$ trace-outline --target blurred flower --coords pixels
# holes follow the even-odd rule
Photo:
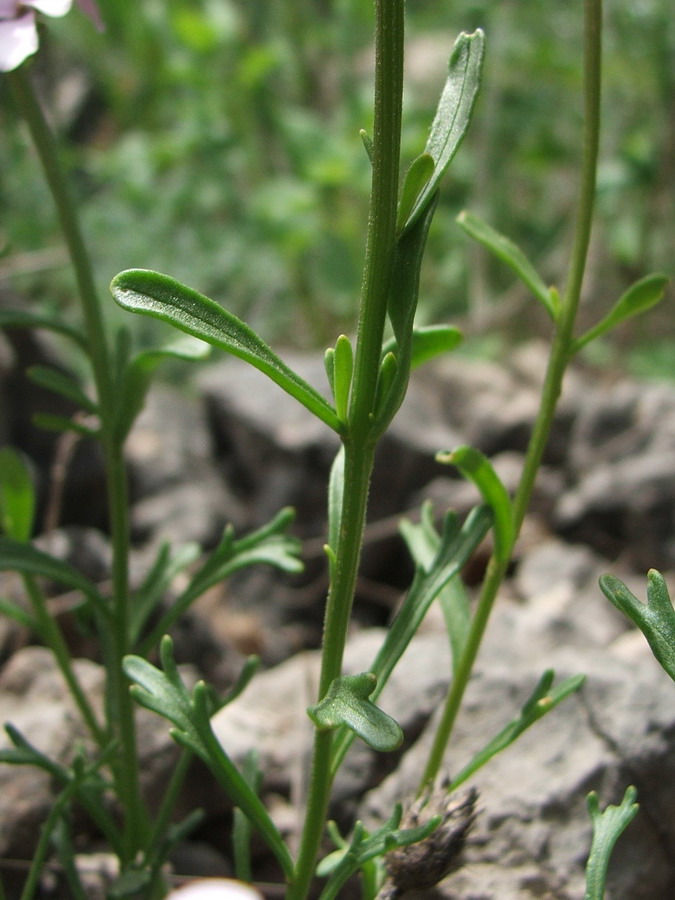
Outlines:
[[[238,881],[227,879],[200,879],[171,892],[166,900],[262,900],[261,895],[250,886]]]
[[[35,15],[36,11],[55,17],[61,17],[71,10],[73,0],[0,0],[0,71],[7,72],[17,68],[28,57],[38,50],[38,36]],[[77,5],[91,18],[97,28],[102,29],[102,22],[95,0],[76,0]]]

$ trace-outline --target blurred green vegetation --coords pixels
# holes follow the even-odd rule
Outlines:
[[[32,69],[65,147],[102,290],[120,269],[143,266],[166,272],[222,302],[269,338],[303,347],[323,345],[352,324],[358,301],[370,168],[358,132],[371,126],[372,0],[99,0],[107,31],[99,35],[79,11],[50,22]],[[582,4],[521,0],[448,2],[409,0],[403,160],[411,160],[423,147],[456,33],[484,27],[488,42],[485,83],[471,131],[452,168],[433,227],[424,272],[420,315],[427,320],[462,321],[477,338],[495,323],[503,345],[545,331],[546,324],[507,273],[463,237],[453,219],[466,206],[519,243],[551,283],[559,281],[570,241],[579,160]],[[607,6],[603,146],[595,229],[583,315],[594,322],[633,280],[653,270],[673,271],[675,172],[675,23],[671,0],[616,0]],[[68,308],[72,286],[51,204],[27,139],[0,78],[0,284],[46,306]],[[641,369],[656,336],[664,347],[651,367],[660,375],[675,370],[675,328],[668,302],[603,347],[605,361],[627,366],[633,357],[626,348],[637,341]]]

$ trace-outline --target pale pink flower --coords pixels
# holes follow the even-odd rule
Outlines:
[[[38,34],[36,24],[36,11],[55,17],[60,17],[68,13],[74,0],[0,0],[0,71],[11,71],[19,66],[27,58],[38,50]],[[95,0],[76,0],[77,4],[94,22],[99,29],[103,26]]]

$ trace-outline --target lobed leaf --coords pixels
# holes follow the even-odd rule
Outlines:
[[[626,790],[620,806],[609,805],[604,812],[600,812],[597,794],[592,791],[587,798],[587,804],[593,827],[593,836],[591,848],[586,868],[586,888],[584,900],[603,900],[605,893],[605,883],[610,858],[616,841],[637,814],[639,806],[635,801],[637,794],[635,787],[629,786]]]
[[[308,715],[319,729],[332,729],[344,725],[372,747],[381,752],[393,751],[403,742],[403,733],[397,722],[368,699],[377,686],[377,677],[371,672],[348,676],[340,676],[332,681],[326,696],[317,704],[307,708]]]
[[[453,790],[466,780],[493,757],[511,744],[528,728],[558,705],[563,700],[581,687],[585,680],[583,675],[572,676],[566,679],[555,689],[551,690],[554,678],[554,670],[547,670],[542,676],[531,695],[523,706],[518,716],[513,720],[480,751],[473,758],[457,775],[450,786],[450,790]]]
[[[601,590],[612,603],[638,626],[645,636],[655,657],[670,677],[675,681],[675,613],[664,577],[656,570],[652,568],[648,573],[647,598],[646,605],[637,599],[620,579],[612,575],[602,575],[599,581]]]
[[[116,302],[125,309],[158,318],[185,332],[246,361],[265,374],[325,423],[340,434],[342,426],[334,410],[320,394],[284,363],[250,327],[209,298],[165,275],[153,271],[134,269],[119,273],[111,282],[111,291]]]

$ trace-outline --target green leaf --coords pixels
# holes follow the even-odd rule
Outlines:
[[[82,349],[88,352],[88,345],[85,335],[74,328],[66,324],[59,318],[17,310],[0,310],[0,328],[46,329],[62,335],[74,341]]]
[[[345,453],[343,445],[338,451],[331,467],[328,490],[328,547],[334,558],[337,551],[343,500]],[[333,559],[329,556],[332,564]]]
[[[111,291],[116,302],[125,309],[159,318],[185,332],[246,361],[264,373],[320,419],[340,434],[342,426],[334,410],[320,394],[284,363],[252,329],[239,319],[205,296],[165,275],[146,270],[128,270],[116,275],[111,284]]]
[[[156,369],[167,359],[176,359],[188,361],[195,361],[207,358],[211,348],[201,340],[191,337],[181,337],[176,340],[160,348],[139,353],[124,367],[118,388],[115,425],[117,440],[123,442],[144,405],[149,387]]]
[[[411,369],[415,369],[430,360],[447,352],[454,350],[463,340],[463,333],[454,326],[446,325],[414,326],[412,333],[411,360]],[[383,355],[396,350],[397,343],[395,338],[391,338],[383,346]]]
[[[626,790],[620,806],[609,805],[604,812],[600,812],[597,794],[592,791],[586,799],[593,826],[593,836],[591,849],[586,868],[586,888],[584,900],[604,900],[606,877],[610,858],[616,841],[638,812],[639,806],[636,802],[637,792],[634,786],[629,786]]]
[[[404,230],[410,228],[425,210],[440,186],[440,182],[452,160],[469,126],[480,84],[485,42],[483,33],[480,29],[469,35],[463,33],[459,35],[449,60],[449,73],[438,106],[424,152],[432,157],[435,165],[433,173],[422,190],[404,226]]]
[[[409,220],[414,207],[422,191],[428,183],[434,172],[435,166],[434,158],[429,153],[424,153],[414,160],[405,176],[398,207],[396,230],[399,232],[405,227]]]
[[[359,133],[365,149],[372,166],[373,159],[374,145],[372,140],[365,130],[361,129]]]
[[[198,597],[202,596],[207,590],[243,568],[258,564],[268,564],[288,573],[299,573],[304,567],[299,557],[301,542],[285,533],[294,518],[293,509],[286,508],[278,513],[268,524],[236,541],[232,527],[227,527],[219,544],[210,554],[203,566],[194,574],[186,589],[179,595],[152,629],[150,634],[141,641],[139,649],[142,654],[149,652],[161,638],[178,620]]]
[[[33,422],[39,427],[49,431],[66,432],[72,432],[86,438],[97,438],[99,433],[98,428],[88,425],[76,418],[69,418],[65,416],[43,413],[36,413],[32,418]]]
[[[235,805],[239,807],[265,840],[281,865],[286,876],[290,877],[293,871],[293,864],[289,851],[261,801],[222,747],[212,730],[210,718],[214,710],[211,692],[203,682],[198,682],[190,695],[183,682],[173,656],[173,642],[168,635],[161,640],[160,653],[163,672],[139,656],[126,656],[123,663],[124,672],[135,683],[130,689],[137,702],[171,721],[176,727],[170,730],[172,737],[181,745],[193,751],[204,761]]]
[[[403,733],[398,723],[368,699],[377,686],[377,677],[371,672],[350,676],[340,676],[333,680],[324,699],[307,710],[309,716],[319,729],[332,729],[344,724],[370,746],[379,751],[393,751],[403,742]]]
[[[495,256],[506,264],[522,281],[546,309],[551,318],[555,322],[559,314],[560,302],[557,292],[547,287],[542,279],[520,248],[509,239],[497,231],[477,216],[464,210],[457,218],[457,222],[468,235],[491,251]]]
[[[23,574],[43,577],[61,584],[67,587],[80,591],[89,599],[108,614],[108,609],[104,600],[97,590],[94,584],[68,563],[51,556],[28,543],[21,542],[5,537],[0,537],[0,571],[15,571]]]
[[[35,383],[63,396],[71,401],[84,411],[93,414],[97,414],[98,406],[83,390],[74,378],[54,368],[45,366],[32,366],[27,371],[27,376]]]
[[[470,625],[470,606],[468,597],[460,573],[451,578],[439,592],[437,598],[443,613],[451,647],[453,670],[454,671],[462,654]],[[441,537],[434,526],[432,512],[432,503],[427,501],[423,504],[419,523],[414,524],[408,520],[402,520],[400,529],[415,565],[425,571],[429,570],[438,552],[441,542]]]
[[[581,687],[585,680],[585,676],[579,675],[567,678],[555,689],[551,690],[554,678],[554,670],[546,670],[531,695],[521,709],[520,715],[511,722],[477,754],[473,758],[457,775],[450,786],[450,790],[454,790],[498,753],[508,747],[528,728],[558,705],[563,700]]]
[[[652,569],[648,571],[647,601],[645,605],[633,595],[621,580],[612,575],[602,575],[599,581],[601,590],[612,603],[638,626],[645,636],[655,657],[670,677],[675,681],[675,613],[664,577],[656,570]]]
[[[339,419],[343,422],[347,422],[349,402],[353,371],[353,350],[349,338],[345,335],[340,335],[336,343],[333,368],[334,374],[334,394],[336,410]]]
[[[511,552],[515,537],[511,502],[506,489],[486,456],[479,451],[469,446],[462,446],[450,452],[441,452],[436,455],[436,460],[442,464],[451,464],[457,467],[464,477],[473,482],[479,490],[483,498],[492,508],[494,515],[494,541],[496,557],[501,561],[507,559]]]
[[[8,537],[21,542],[27,541],[31,537],[33,526],[36,500],[34,487],[27,467],[21,454],[10,447],[2,447],[0,451],[0,528]]]
[[[430,816],[428,820],[422,824],[411,828],[403,829],[399,828],[402,815],[401,805],[397,803],[389,820],[370,835],[359,820],[355,823],[349,843],[342,839],[335,826],[329,829],[339,849],[322,860],[318,865],[317,875],[330,877],[318,900],[333,900],[341,896],[340,892],[347,880],[371,860],[380,858],[385,854],[397,848],[413,844],[425,839],[435,831],[441,822],[441,816]]]
[[[604,334],[626,320],[648,310],[659,302],[663,297],[669,278],[662,274],[652,274],[641,279],[635,283],[623,294],[609,313],[597,324],[582,336],[575,340],[572,346],[572,352],[575,353],[591,341]]]
[[[399,611],[388,629],[384,642],[370,668],[377,678],[377,684],[372,695],[373,701],[379,696],[396,666],[418,629],[431,604],[451,579],[459,573],[489,529],[493,518],[490,508],[483,506],[472,510],[460,529],[456,514],[448,512],[445,517],[443,529],[436,554],[427,569],[418,568],[411,586],[404,599]],[[352,740],[352,734],[343,730],[334,742],[332,765],[332,771],[336,772]]]

